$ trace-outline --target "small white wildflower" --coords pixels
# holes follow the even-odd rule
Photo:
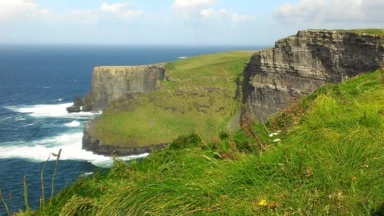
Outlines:
[[[280,142],[282,140],[280,139],[274,139],[273,142]]]
[[[281,133],[281,130],[277,130],[276,133]]]
[[[278,135],[277,131],[276,133],[269,134],[270,138],[271,137]]]

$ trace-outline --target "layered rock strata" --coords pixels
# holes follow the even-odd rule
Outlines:
[[[145,93],[156,90],[157,82],[165,78],[165,68],[163,64],[158,64],[154,65],[134,66],[103,66],[95,67],[93,72],[92,79],[91,90],[83,99],[83,111],[99,111],[105,109],[109,102],[113,101],[123,96],[128,93],[138,92]]]
[[[133,66],[103,66],[95,67],[93,71],[91,88],[89,93],[82,99],[83,111],[91,111],[96,112],[105,109],[109,103],[122,97],[130,93],[135,93],[139,92],[144,93],[155,91],[158,86],[158,81],[165,79],[165,68],[163,64],[154,64],[156,65]],[[139,147],[134,147],[130,148],[113,145],[105,145],[95,134],[95,125],[98,119],[97,118],[85,123],[83,131],[83,143],[82,148],[91,151],[95,153],[109,156],[113,154],[118,156],[123,155],[135,155],[150,152],[155,149],[159,149],[162,145]]]
[[[269,115],[281,110],[281,108],[289,105],[291,99],[300,98],[312,92],[321,86],[326,83],[336,83],[347,80],[359,74],[376,70],[379,66],[384,56],[384,37],[375,35],[361,34],[350,32],[309,30],[305,31],[300,31],[295,35],[277,41],[274,48],[262,50],[255,53],[246,67],[244,71],[243,102],[246,106],[246,111],[251,120],[258,121],[266,121]]]

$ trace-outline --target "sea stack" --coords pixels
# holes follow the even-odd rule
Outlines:
[[[78,95],[77,94],[74,98],[74,102],[72,106],[66,108],[66,109],[68,113],[81,112],[82,110],[82,100],[80,96]]]

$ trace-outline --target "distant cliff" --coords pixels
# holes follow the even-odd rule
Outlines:
[[[90,91],[83,99],[83,111],[98,111],[106,108],[110,102],[118,99],[128,93],[138,92],[145,93],[150,92],[155,90],[157,86],[157,81],[165,79],[165,69],[163,64],[157,64],[155,65],[133,66],[103,66],[95,67],[92,76],[92,83]]]
[[[375,35],[349,32],[317,30],[308,30],[306,31],[300,31],[295,35],[277,41],[274,48],[262,50],[255,53],[246,67],[244,71],[243,102],[247,108],[247,112],[251,119],[258,121],[265,121],[270,114],[280,111],[282,107],[288,106],[291,99],[302,97],[312,92],[321,86],[326,83],[335,83],[347,80],[352,77],[362,73],[373,71],[377,69],[384,56],[384,37]]]
[[[114,153],[118,155],[125,155],[138,154],[161,148],[181,135],[189,135],[197,130],[204,139],[210,139],[221,131],[233,131],[239,129],[239,123],[241,99],[241,82],[244,68],[254,51],[236,51],[198,56],[162,64],[142,66],[95,67],[93,74],[91,90],[83,99],[83,110],[103,111],[101,116],[86,123],[83,132],[83,148],[99,154],[110,155]]]

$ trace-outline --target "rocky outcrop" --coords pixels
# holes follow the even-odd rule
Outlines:
[[[97,154],[108,156],[118,156],[137,155],[145,153],[149,153],[155,150],[158,150],[166,146],[166,144],[153,145],[140,147],[124,147],[112,145],[105,145],[101,139],[97,138],[94,133],[96,124],[100,117],[98,117],[85,123],[83,131],[83,137],[82,144],[83,142],[82,148]]]
[[[376,70],[384,56],[384,37],[375,35],[361,34],[350,32],[311,30],[300,31],[295,35],[277,41],[274,48],[262,50],[255,53],[246,67],[244,71],[243,102],[246,106],[246,111],[248,115],[252,120],[261,121],[265,121],[270,114],[280,111],[282,107],[289,105],[291,99],[295,98],[299,98],[309,94],[324,84],[341,82],[359,74]]]
[[[82,100],[80,96],[78,95],[77,94],[74,98],[73,105],[69,107],[66,108],[66,109],[68,113],[81,112],[82,110]]]
[[[80,106],[76,106],[72,105],[72,106],[66,108],[66,109],[68,113],[72,113],[81,112],[81,107]]]
[[[93,72],[91,90],[83,99],[83,111],[99,111],[106,108],[109,102],[113,101],[123,96],[128,93],[137,92],[147,93],[155,90],[158,85],[158,81],[165,79],[165,68],[163,64],[155,64],[157,65],[134,66],[103,66],[95,67]]]

